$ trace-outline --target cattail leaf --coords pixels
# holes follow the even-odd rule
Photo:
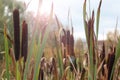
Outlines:
[[[61,56],[62,53],[60,49],[59,50],[59,45],[58,44],[56,34],[55,37],[55,42],[57,53],[57,57],[58,61],[57,59],[60,71],[60,77],[62,77],[64,70],[63,72],[63,67],[62,54]]]
[[[94,74],[93,72],[94,72],[94,69],[93,68],[94,68],[94,64],[93,64],[93,43],[92,43],[93,41],[92,41],[92,36],[90,35],[89,61],[90,60],[90,63],[89,64],[90,66],[89,66],[90,68],[89,68],[90,69],[90,72],[88,73],[89,80],[93,80],[93,74]],[[91,32],[90,34],[92,34]],[[92,31],[91,31],[92,32]]]
[[[40,49],[38,51],[38,55],[37,55],[35,60],[36,64],[35,62],[35,67],[34,71],[33,80],[37,80],[38,78],[39,72],[38,74],[39,67],[39,63],[42,56],[45,45],[48,37],[50,25],[51,25],[53,14],[53,5],[52,3],[51,9],[50,16],[49,14],[49,19],[48,23],[47,28],[45,31],[45,32],[41,45],[40,44],[37,46],[40,46]]]
[[[115,59],[115,64],[117,61],[120,57],[120,38],[118,44],[116,48]]]
[[[23,80],[27,80],[27,75],[30,65],[29,67],[30,63],[30,62],[32,55],[34,49],[35,39],[37,32],[36,30],[35,30],[32,36],[31,43],[29,45],[28,51],[29,55],[28,53],[27,58],[24,71]]]
[[[98,38],[99,26],[100,14],[100,10],[102,2],[102,0],[100,0],[100,1],[97,12],[96,21],[96,34],[98,40]]]
[[[39,63],[42,56],[45,45],[48,35],[49,32],[47,31],[45,31],[45,35],[44,35],[42,44],[40,45],[41,44],[38,45],[40,49],[38,51],[38,55],[37,55],[35,60],[36,64],[35,62],[35,68],[33,78],[33,80],[37,80],[38,73],[37,75],[38,71],[39,65]]]
[[[5,49],[5,55],[6,67],[6,75],[8,80],[10,80],[9,69],[9,55],[8,51],[9,53],[8,44],[7,35],[6,26],[4,24],[4,37]]]
[[[83,17],[84,27],[86,38],[88,44],[88,31],[86,18],[86,0],[85,0],[83,6]]]
[[[59,21],[57,16],[55,14],[55,19],[57,23],[58,29],[64,28],[63,27],[62,25],[61,27],[60,21]]]
[[[120,38],[116,48],[115,58],[112,70],[110,78],[110,80],[112,80],[112,76],[115,69],[115,66],[117,62],[120,57]]]

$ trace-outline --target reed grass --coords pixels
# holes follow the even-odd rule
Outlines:
[[[4,36],[5,50],[6,70],[6,75],[7,80],[11,80],[10,75],[13,74],[11,75],[17,74],[14,76],[16,80],[109,80],[118,79],[115,74],[114,74],[119,67],[116,68],[116,66],[120,66],[118,64],[120,57],[120,41],[119,37],[118,43],[116,42],[117,46],[108,46],[112,48],[109,54],[110,55],[105,55],[109,52],[106,52],[106,43],[107,42],[103,41],[102,49],[100,51],[100,55],[97,54],[99,54],[98,43],[99,26],[100,20],[100,14],[101,10],[102,0],[100,0],[97,10],[96,18],[93,10],[91,14],[91,10],[89,8],[89,16],[87,19],[87,13],[86,9],[87,4],[87,0],[84,0],[83,9],[83,20],[86,39],[87,47],[86,51],[82,50],[84,52],[80,53],[80,52],[78,53],[82,56],[77,57],[75,53],[74,44],[75,43],[73,33],[73,28],[72,19],[70,15],[70,9],[68,12],[68,24],[71,28],[71,30],[69,29],[65,29],[65,28],[59,20],[57,16],[55,15],[54,15],[53,8],[53,4],[52,4],[48,22],[47,26],[44,29],[45,33],[39,32],[38,27],[34,28],[32,35],[32,39],[30,41],[29,39],[29,35],[28,31],[29,27],[27,23],[27,21],[23,20],[22,29],[21,31],[20,27],[19,14],[19,10],[17,9],[16,8],[13,12],[14,33],[14,39],[13,39],[8,35],[6,26],[4,26]],[[56,23],[58,27],[57,31],[52,34],[54,37],[54,42],[55,46],[53,50],[52,49],[52,54],[54,55],[50,60],[45,57],[44,55],[46,48],[46,43],[48,39],[50,28],[53,20],[53,16],[56,16],[55,17]],[[11,67],[9,62],[13,63],[14,71],[15,72],[11,73],[9,73],[13,71],[9,68]],[[13,46],[15,47],[9,49],[8,45],[8,39]],[[13,59],[9,61],[9,55]],[[90,0],[89,1],[89,7],[90,5]],[[35,25],[37,26],[37,21]],[[96,21],[96,25],[95,24],[95,19]],[[95,26],[96,27],[96,31],[95,28]],[[71,21],[71,26],[70,24]],[[19,35],[22,34],[21,36]]]
[[[96,33],[96,34],[95,36],[94,27],[94,11],[92,11],[92,16],[90,15],[88,20],[87,22],[86,15],[87,17],[86,6],[86,0],[84,1],[83,10],[83,16],[84,26],[86,37],[88,48],[89,53],[88,57],[89,55],[89,60],[90,60],[88,64],[88,69],[89,67],[88,72],[88,79],[91,80],[96,80],[97,78],[96,79],[97,69],[97,60],[96,55],[98,54],[94,53],[97,51],[95,49],[96,45],[96,35],[97,37],[98,38],[99,24],[100,13],[100,9],[102,1],[103,0],[100,1],[97,13],[97,16],[96,21],[97,19],[96,26],[96,30],[97,28]]]

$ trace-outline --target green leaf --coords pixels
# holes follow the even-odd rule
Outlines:
[[[36,61],[35,59],[36,64],[35,62],[35,67],[33,76],[33,80],[37,80],[38,78],[38,71],[40,62],[43,52],[43,51],[45,47],[46,42],[48,37],[50,25],[51,25],[53,14],[53,5],[52,3],[51,9],[50,16],[49,14],[49,19],[48,23],[47,28],[45,31],[45,32],[41,46],[39,41],[38,47],[40,47],[40,49],[38,51],[38,55],[36,57]]]
[[[83,10],[83,15],[84,27],[86,38],[88,44],[88,31],[86,18],[86,0],[84,1]]]
[[[120,38],[118,44],[116,48],[115,59],[114,64],[112,70],[111,76],[110,80],[111,80],[112,76],[114,72],[115,66],[117,62],[120,57]]]
[[[100,10],[102,2],[102,0],[100,0],[99,6],[97,11],[96,22],[96,36],[98,40],[98,38],[99,26],[100,14]]]
[[[7,33],[6,29],[7,31],[5,24],[4,26],[4,36],[5,48],[5,56],[6,66],[6,70],[7,80],[10,80],[9,71],[9,53],[8,50],[9,52],[8,46]]]
[[[29,53],[27,57],[27,60],[25,66],[24,73],[23,80],[27,80],[27,74],[29,69],[30,61],[33,51],[34,47],[33,49],[33,46],[35,42],[35,36],[37,32],[36,29],[34,33],[33,32],[33,37],[31,42],[29,46],[29,47],[28,51],[29,49],[28,53]]]

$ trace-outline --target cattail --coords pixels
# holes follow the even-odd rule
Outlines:
[[[108,60],[107,64],[108,72],[108,80],[110,80],[111,74],[111,73],[113,66],[115,58],[115,48],[111,48],[111,51],[108,55]]]
[[[46,59],[45,57],[42,57],[40,63],[41,61],[40,66],[39,74],[38,79],[39,80],[44,80],[44,73],[45,69],[46,65],[45,67]]]
[[[105,57],[105,45],[103,41],[102,51],[100,56],[101,60],[101,63],[103,61]],[[102,67],[102,74],[103,76],[105,72],[104,71],[104,67],[105,61],[104,61]]]
[[[71,44],[69,43],[70,31],[68,30],[66,31],[67,35],[66,37],[67,43],[67,45]]]
[[[18,60],[20,55],[20,32],[19,19],[19,13],[18,9],[15,9],[13,12],[13,16],[14,30],[14,47],[15,59]]]
[[[44,73],[43,69],[40,68],[38,80],[44,80]]]
[[[54,76],[53,75],[53,80],[58,80],[58,77],[57,66],[55,59],[55,58],[52,57],[51,60],[51,71]]]
[[[75,57],[74,50],[74,39],[73,35],[70,35],[69,40],[70,45],[69,43],[69,45],[70,55]]]
[[[105,57],[105,45],[103,41],[102,51],[100,56],[101,60],[102,61]]]
[[[61,39],[61,43],[63,43],[63,47],[62,45],[63,51],[63,57],[66,58],[67,57],[66,52],[67,51],[66,48],[66,41],[67,43],[66,38],[66,32],[64,28],[63,31],[64,35],[62,35],[60,41]]]
[[[70,36],[70,31],[68,29],[66,32],[67,36],[66,34],[66,43],[67,55],[70,55],[70,49],[69,48],[70,44],[69,40]]]
[[[26,62],[28,50],[28,27],[26,22],[24,21],[23,20],[22,29],[22,43],[21,47],[22,45],[21,52],[21,56],[24,57],[24,62]]]
[[[86,70],[84,69],[86,68],[83,68],[81,74],[81,80],[84,80]]]

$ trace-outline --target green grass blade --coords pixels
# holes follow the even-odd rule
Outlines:
[[[6,70],[7,80],[10,80],[9,71],[9,62],[8,58],[9,60],[9,55],[8,50],[9,52],[8,47],[8,42],[7,37],[6,26],[4,26],[4,40],[5,44],[4,42],[5,46],[5,56],[6,66]]]
[[[63,66],[62,57],[61,53],[62,53],[60,48],[59,50],[59,45],[57,41],[57,35],[55,35],[55,42],[57,54],[57,58],[58,64],[60,71],[60,77],[62,77],[64,71],[63,70]],[[59,28],[59,35],[61,31],[62,30],[62,26],[61,26],[59,21],[56,15],[55,14],[57,25]]]
[[[27,80],[27,74],[29,69],[30,59],[32,55],[34,47],[33,49],[33,46],[35,42],[35,36],[37,32],[35,31],[33,35],[33,36],[30,46],[29,44],[29,49],[28,53],[29,53],[27,57],[27,61],[26,61],[24,73],[23,80]]]
[[[86,38],[87,44],[88,42],[88,31],[86,19],[86,0],[84,1],[83,10],[83,17],[84,27]]]
[[[35,68],[33,78],[33,80],[37,80],[38,76],[37,72],[38,74],[38,70],[40,63],[40,62],[43,52],[45,46],[45,42],[46,43],[49,32],[47,31],[45,31],[45,33],[42,44],[41,45],[40,47],[40,42],[38,46],[41,48],[38,50],[38,54],[37,54],[35,62],[37,62],[35,64]]]
[[[96,19],[97,17],[96,22],[96,36],[98,40],[98,38],[99,27],[100,15],[100,10],[102,2],[102,0],[100,0],[99,6],[97,12],[97,14]]]
[[[93,67],[94,69],[93,62],[93,49],[92,51],[93,47],[92,49],[93,45],[92,40],[92,36],[90,36],[90,43],[89,56],[90,62],[89,67],[90,71],[89,69],[90,72],[88,72],[89,80],[93,80],[93,76],[92,78],[93,74],[93,70],[94,72]]]
[[[59,64],[60,70],[60,77],[62,77],[64,71],[63,70],[63,65],[61,52],[59,49],[58,57],[57,55]]]
[[[51,25],[53,14],[53,5],[52,3],[51,9],[50,16],[49,14],[49,19],[48,23],[47,28],[45,31],[45,32],[41,46],[40,43],[38,46],[41,48],[38,50],[38,54],[35,61],[36,63],[35,62],[35,67],[33,76],[33,80],[37,80],[38,78],[38,71],[40,62],[43,52],[43,51],[45,47],[46,42],[48,37],[50,25]]]

